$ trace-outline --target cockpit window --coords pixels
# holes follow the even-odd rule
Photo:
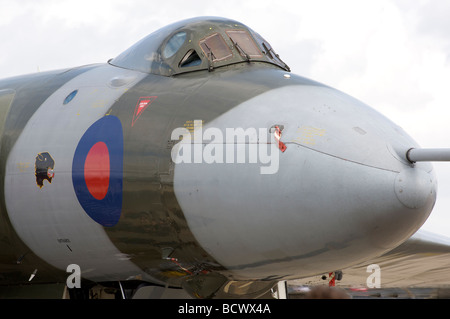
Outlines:
[[[281,59],[278,54],[275,53],[275,52],[269,43],[262,37],[257,33],[255,31],[254,34],[255,38],[258,43],[263,49],[263,54],[264,54],[271,60],[276,64],[280,66],[289,72],[290,72],[290,69],[288,65],[283,61]]]
[[[197,52],[193,49],[192,49],[188,51],[182,59],[179,64],[179,67],[183,68],[185,67],[199,66],[202,62],[201,58],[198,56]]]
[[[261,52],[248,32],[244,30],[230,30],[225,32],[229,36],[233,43],[237,48],[241,55],[248,58],[262,58],[262,54]]]
[[[165,59],[172,57],[180,48],[184,43],[186,39],[186,32],[178,32],[170,38],[170,39],[167,43],[163,51],[163,55]]]
[[[213,62],[225,60],[233,56],[233,55],[230,49],[223,38],[219,33],[215,33],[205,38],[200,41],[200,46],[207,57]]]

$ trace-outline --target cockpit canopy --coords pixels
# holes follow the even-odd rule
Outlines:
[[[111,65],[153,74],[169,76],[200,70],[209,70],[228,65],[245,62],[263,62],[275,65],[289,72],[289,68],[275,53],[269,43],[258,34],[239,22],[222,18],[210,17],[185,20],[175,23],[158,30],[143,39],[115,58],[109,61]]]

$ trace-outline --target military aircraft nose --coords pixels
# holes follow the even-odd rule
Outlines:
[[[201,140],[187,141],[191,148],[176,149],[174,183],[175,193],[191,230],[205,250],[239,279],[258,278],[267,279],[275,274],[281,277],[315,274],[345,267],[391,249],[414,233],[428,217],[435,200],[435,182],[432,170],[428,165],[411,165],[398,154],[403,148],[410,149],[415,143],[394,124],[367,106],[335,90],[323,86],[293,85],[269,91],[243,103],[205,125],[197,133]]]

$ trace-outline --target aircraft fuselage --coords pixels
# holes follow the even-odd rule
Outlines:
[[[426,220],[435,202],[436,182],[431,165],[424,163],[410,164],[402,154],[417,144],[397,126],[368,106],[335,89],[290,73],[272,64],[244,61],[211,69],[169,76],[148,73],[116,66],[113,62],[14,78],[0,81],[1,156],[0,247],[0,284],[26,284],[34,270],[38,270],[33,282],[62,282],[67,276],[66,269],[69,264],[79,264],[84,278],[94,281],[140,280],[161,284],[180,285],[189,278],[217,274],[227,280],[287,280],[338,270],[382,254],[409,238]]]

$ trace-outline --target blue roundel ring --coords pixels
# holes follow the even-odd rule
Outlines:
[[[95,221],[101,225],[107,227],[111,227],[117,224],[121,216],[122,204],[123,164],[123,129],[120,121],[116,116],[109,115],[98,120],[88,128],[80,140],[74,154],[72,169],[72,179],[74,188],[78,201],[86,213]]]

